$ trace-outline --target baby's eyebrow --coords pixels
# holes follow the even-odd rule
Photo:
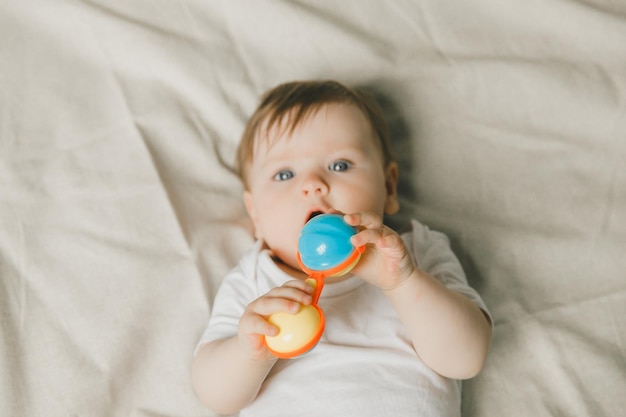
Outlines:
[[[265,166],[273,164],[283,164],[288,163],[294,159],[292,157],[286,156],[276,155],[278,156],[267,156],[263,158],[260,162],[261,166]]]

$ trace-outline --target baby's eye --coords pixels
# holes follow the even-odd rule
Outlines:
[[[273,180],[278,181],[285,181],[290,179],[294,177],[295,174],[291,170],[285,169],[278,172],[274,175]]]
[[[332,171],[344,171],[348,170],[351,166],[352,165],[351,163],[344,160],[340,160],[334,162],[329,165],[329,169]]]

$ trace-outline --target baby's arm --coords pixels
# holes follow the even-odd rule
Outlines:
[[[275,360],[251,360],[240,347],[237,336],[231,338],[215,341],[202,346],[195,357],[192,367],[193,384],[198,397],[207,407],[220,414],[234,414],[251,402],[255,398],[262,383],[274,364]]]
[[[192,367],[192,376],[194,388],[200,400],[213,411],[223,414],[234,414],[252,402],[256,397],[263,382],[277,360],[267,349],[264,343],[264,335],[275,336],[279,329],[267,322],[266,317],[278,311],[298,312],[301,304],[310,305],[312,288],[302,281],[294,280],[272,290],[248,305],[240,320],[237,335],[227,339],[218,340],[202,346],[195,357]]]
[[[483,367],[490,343],[492,330],[490,322],[472,300],[457,292],[449,289],[427,273],[417,268],[400,236],[392,230],[382,224],[382,218],[372,213],[357,213],[345,216],[345,221],[354,226],[360,226],[365,228],[352,238],[353,245],[369,245],[354,272],[368,281],[382,289],[411,335],[415,350],[422,360],[433,370],[443,376],[455,379],[466,379],[475,376]]]

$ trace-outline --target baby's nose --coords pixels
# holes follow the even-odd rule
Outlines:
[[[328,185],[321,176],[317,175],[309,175],[303,182],[302,189],[303,195],[324,195],[328,193]]]

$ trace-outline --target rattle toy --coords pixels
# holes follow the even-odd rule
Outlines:
[[[314,288],[313,299],[310,305],[302,306],[299,312],[295,314],[283,312],[274,313],[267,320],[279,328],[278,336],[265,337],[266,345],[271,353],[280,358],[291,358],[299,356],[307,352],[316,346],[323,333],[325,324],[325,318],[322,310],[317,304],[324,285],[324,278],[341,276],[347,274],[358,262],[365,247],[354,247],[350,241],[350,237],[356,233],[357,229],[345,223],[341,214],[321,214],[308,221],[302,229],[297,248],[297,261],[303,271],[309,275],[306,282]]]

